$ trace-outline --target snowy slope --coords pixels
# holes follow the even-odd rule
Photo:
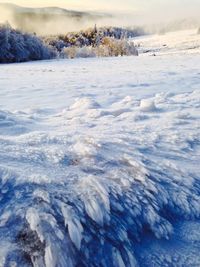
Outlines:
[[[197,47],[194,53],[180,51],[181,33],[177,33],[177,40],[173,39],[172,52],[170,48],[164,54],[160,49],[155,58],[150,52],[134,57],[48,61],[0,66],[0,266],[37,266],[42,267],[91,266],[122,267],[126,266],[157,267],[163,266],[186,267],[200,266],[200,220],[200,78],[200,55]],[[160,37],[151,36],[138,39],[146,47],[160,47]],[[186,31],[184,40],[191,42],[191,37]]]
[[[139,37],[134,40],[137,45],[140,46],[139,50],[141,54],[144,53],[155,55],[184,54],[199,54],[200,52],[200,34],[197,34],[198,30],[199,29],[193,29],[191,30],[184,30],[177,32],[172,32],[165,34],[155,35],[151,35],[144,37]]]

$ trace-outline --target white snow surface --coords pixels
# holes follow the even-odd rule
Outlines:
[[[163,36],[148,36],[137,38],[141,53],[148,47],[152,49],[136,57],[102,58],[48,61],[0,66],[0,266],[69,267],[77,266],[130,267],[134,266],[149,267],[153,266],[186,267],[200,266],[200,164],[200,37],[195,30],[167,34]],[[191,53],[190,44],[196,41]]]

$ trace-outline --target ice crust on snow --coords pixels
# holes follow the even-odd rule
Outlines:
[[[63,202],[61,205],[62,214],[64,218],[65,222],[65,226],[68,226],[68,230],[71,240],[74,244],[79,251],[81,247],[82,236],[83,228],[79,219],[74,213],[73,215],[73,210],[71,207],[67,207]]]
[[[147,55],[140,58],[98,59],[66,61],[55,61],[8,66],[2,66],[0,77],[7,74],[8,80],[0,80],[2,87],[2,94],[10,92],[10,98],[4,95],[4,101],[0,103],[0,243],[0,264],[4,267],[15,264],[26,267],[33,266],[48,267],[101,266],[106,267],[159,266],[200,266],[199,250],[200,246],[200,237],[198,232],[200,213],[200,171],[199,167],[200,153],[200,120],[199,55],[181,55],[165,55],[153,58]],[[10,75],[17,77],[20,73],[27,73],[26,77],[16,81],[15,91],[9,81]],[[56,68],[51,77],[43,70]],[[16,93],[27,101],[18,103]],[[176,57],[175,63],[171,67],[172,57]],[[166,72],[170,65],[170,73]],[[132,68],[134,63],[138,68]],[[54,90],[50,87],[53,82]],[[167,82],[163,83],[163,76]]]

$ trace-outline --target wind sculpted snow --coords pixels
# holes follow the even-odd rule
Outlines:
[[[1,96],[0,109],[0,225],[0,265],[63,267],[70,266],[149,266],[200,266],[199,252],[200,244],[199,226],[200,208],[200,170],[199,166],[200,154],[200,125],[199,54],[179,55],[175,56],[143,57],[136,58],[94,59],[67,61],[52,61],[1,66],[0,75]]]

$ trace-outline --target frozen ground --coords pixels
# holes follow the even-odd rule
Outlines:
[[[200,45],[200,36],[190,31],[169,34],[162,36],[152,36],[137,38],[136,42],[142,43],[139,51],[150,50],[138,57],[52,61],[0,66],[0,266],[66,267],[75,266],[130,267],[134,266],[149,267],[200,267],[200,165],[200,55],[198,46],[191,51],[190,44],[194,38],[196,43]],[[184,53],[181,48],[184,42]]]

